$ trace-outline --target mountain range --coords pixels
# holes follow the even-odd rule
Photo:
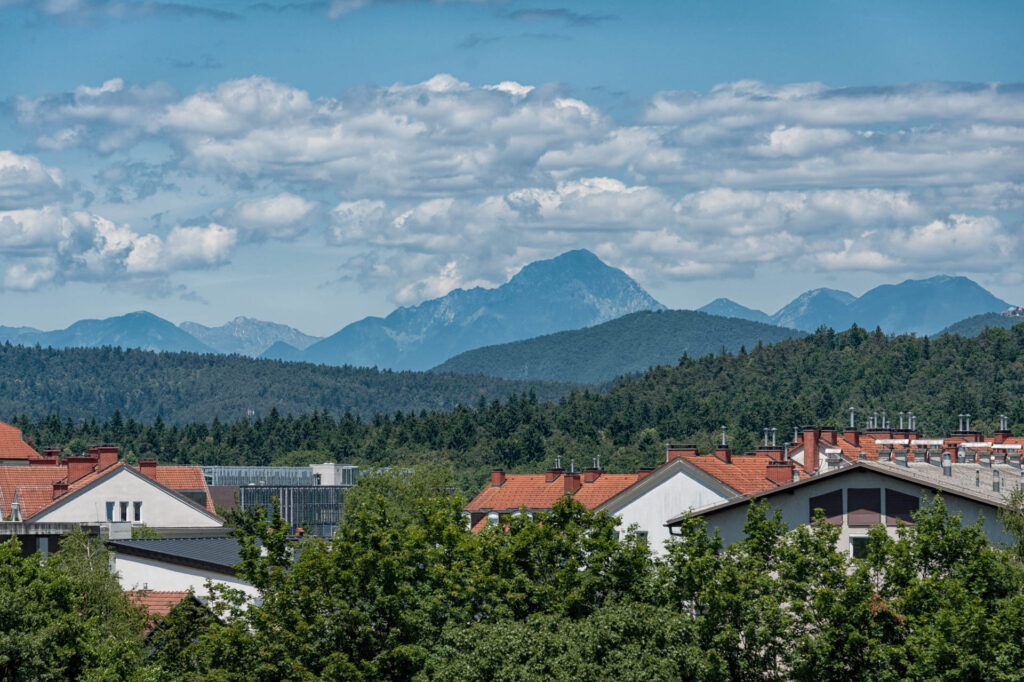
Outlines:
[[[234,354],[328,365],[423,370],[437,367],[466,352],[494,345],[528,363],[530,368],[488,359],[496,350],[462,358],[446,368],[458,372],[482,362],[502,376],[538,376],[539,367],[551,368],[555,376],[607,377],[632,372],[657,362],[675,360],[684,350],[693,355],[770,340],[766,337],[724,328],[710,317],[734,318],[808,333],[823,325],[840,331],[855,323],[870,330],[877,326],[887,333],[935,334],[966,318],[1007,309],[1009,305],[966,277],[940,276],[875,287],[859,297],[840,290],[820,288],[805,292],[771,315],[720,297],[700,309],[707,318],[631,316],[640,312],[666,309],[623,271],[605,264],[590,251],[577,250],[526,265],[506,283],[494,288],[457,289],[440,298],[397,309],[385,317],[366,317],[323,339],[284,325],[240,316],[216,328],[189,321],[178,325],[144,311],[101,320],[81,320],[62,330],[42,331],[30,327],[0,327],[0,342],[58,348],[112,346],[158,351]],[[587,349],[593,337],[620,349],[618,364],[602,362],[587,370],[578,365],[585,360],[542,360],[567,338]],[[626,321],[591,334],[540,340],[535,344],[510,348],[503,345],[601,325],[625,316]],[[632,341],[633,349],[608,340],[609,329]],[[650,344],[638,339],[644,333],[655,335]],[[591,358],[602,356],[604,346],[592,350]]]
[[[552,259],[534,262],[526,266],[506,283],[496,288],[457,289],[441,298],[424,302],[416,306],[399,308],[385,318],[369,317],[349,325],[333,335],[308,347],[304,352],[297,353],[278,344],[273,357],[324,364],[386,367],[399,370],[426,370],[464,351],[482,346],[510,342],[562,331],[592,326],[643,310],[661,310],[665,308],[621,270],[608,266],[588,250],[574,250]]]
[[[877,286],[858,297],[844,291],[822,288],[805,292],[772,315],[743,306],[728,299],[719,298],[698,310],[714,314],[721,314],[811,332],[823,325],[838,330],[849,328],[854,323],[869,329],[879,327],[886,333],[915,333],[921,335],[934,334],[959,321],[975,315],[1005,310],[1011,306],[968,278],[941,275],[921,280],[907,280],[901,283]]]
[[[803,332],[752,321],[685,310],[636,312],[592,327],[553,334],[511,343],[474,349],[455,356],[437,367],[432,371],[487,375],[507,379],[544,379],[550,381],[597,384],[608,381],[622,375],[640,373],[654,366],[676,364],[683,355],[698,357],[724,349],[735,353],[743,347],[754,348],[758,343],[773,344],[786,339],[805,336]]]

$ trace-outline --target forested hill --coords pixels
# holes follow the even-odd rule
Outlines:
[[[966,337],[975,337],[987,328],[1010,328],[1024,322],[1023,318],[1003,315],[999,313],[986,313],[967,318],[951,325],[935,335],[956,334]]]
[[[331,459],[376,465],[421,462],[453,464],[463,491],[474,491],[492,467],[538,472],[560,454],[565,463],[574,458],[578,467],[587,466],[596,454],[609,470],[628,470],[663,459],[665,441],[694,442],[706,450],[717,440],[720,425],[727,424],[729,444],[737,453],[755,448],[764,427],[774,426],[787,435],[795,424],[846,424],[848,406],[857,406],[860,426],[870,410],[913,410],[926,435],[940,435],[956,428],[958,412],[974,414],[973,425],[984,432],[996,428],[999,413],[1009,414],[1012,430],[1024,435],[1024,325],[1009,330],[989,329],[973,340],[951,335],[936,339],[912,336],[890,337],[856,328],[838,334],[827,331],[769,346],[755,346],[747,352],[688,359],[621,382],[602,394],[577,390],[555,404],[523,396],[416,416],[406,413],[365,420],[319,413],[288,417],[275,413],[248,421],[169,427],[162,422],[150,426],[119,417],[102,423],[77,424],[61,416],[37,421],[18,419],[14,422],[39,444],[72,443],[70,450],[97,442],[121,442],[127,453],[170,461],[221,463],[285,463]],[[310,380],[299,365],[282,365],[297,374],[292,387]],[[35,413],[46,410],[53,394],[39,393]],[[35,356],[34,377],[43,374],[42,357]],[[80,397],[71,390],[63,401],[73,404]],[[420,375],[383,375],[412,381]],[[0,364],[8,372],[9,348]],[[140,363],[137,370],[144,379],[149,370]],[[246,374],[240,368],[232,380],[243,380]],[[8,405],[0,415],[14,415]]]
[[[310,413],[316,410],[367,416],[398,411],[449,410],[458,404],[475,404],[482,396],[488,399],[531,391],[543,399],[553,399],[565,394],[569,387],[535,382],[517,382],[479,376],[443,375],[346,367],[328,367],[212,354],[164,353],[106,347],[57,349],[0,344],[0,419],[20,413],[36,416],[58,413],[65,417],[106,419],[118,411],[126,417],[149,422],[160,416],[168,423],[209,422],[215,417],[232,421],[246,416],[248,409],[261,416],[276,408],[283,413]]]
[[[675,364],[684,354],[694,358],[724,349],[734,352],[759,343],[772,343],[805,334],[798,331],[747,320],[685,310],[636,312],[592,327],[542,336],[527,340],[475,349],[458,355],[435,368],[439,372],[476,373],[511,379],[535,379],[594,384],[611,380],[622,375],[639,373],[657,365]]]

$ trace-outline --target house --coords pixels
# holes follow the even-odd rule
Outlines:
[[[157,539],[124,539],[108,540],[106,544],[111,557],[111,568],[118,576],[122,589],[164,592],[186,592],[190,590],[201,599],[209,596],[207,582],[219,583],[242,591],[252,598],[258,597],[257,589],[237,576],[235,566],[242,561],[238,540],[233,537],[192,537]]]
[[[645,535],[653,552],[660,555],[671,535],[664,521],[686,510],[707,507],[751,493],[789,483],[796,477],[804,476],[792,462],[783,462],[783,448],[767,447],[751,454],[735,455],[724,444],[710,454],[700,454],[696,447],[668,445],[666,452],[666,461],[657,467],[645,468],[634,474],[606,474],[595,459],[595,466],[580,473],[566,472],[557,466],[543,474],[507,474],[501,470],[492,471],[490,484],[463,508],[474,532],[524,508],[529,513],[549,510],[558,499],[569,494],[589,509],[608,512],[620,518],[623,529],[636,524],[640,534]]]
[[[53,456],[30,459],[28,466],[0,466],[0,539],[15,535],[22,536],[24,551],[53,551],[56,539],[74,526],[100,527],[108,535],[130,536],[132,527],[144,524],[154,528],[213,528],[223,526],[223,519],[216,515],[201,469],[193,466],[158,466],[155,461],[143,461],[136,467],[119,461],[117,445],[90,448],[87,455],[67,457],[62,461]]]
[[[882,523],[893,536],[900,523],[913,523],[911,513],[919,508],[923,497],[941,494],[951,514],[962,514],[962,523],[971,524],[981,519],[984,532],[992,543],[1011,543],[1012,539],[997,518],[997,510],[1005,504],[1005,497],[1009,491],[1022,485],[1020,457],[954,463],[948,454],[939,460],[921,461],[876,461],[861,460],[780,486],[736,498],[717,505],[676,516],[667,521],[666,528],[676,529],[689,517],[703,517],[710,532],[717,532],[727,545],[742,539],[747,510],[751,500],[766,499],[771,507],[780,511],[782,519],[790,528],[809,523],[820,508],[828,521],[841,527],[839,546],[857,557],[866,552],[868,529]]]

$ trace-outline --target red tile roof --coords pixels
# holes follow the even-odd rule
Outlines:
[[[166,591],[144,590],[130,590],[125,592],[131,601],[137,605],[144,606],[151,616],[165,616],[185,599],[189,595],[189,591]]]
[[[547,483],[545,474],[509,474],[501,486],[487,486],[471,501],[466,505],[465,510],[493,510],[502,511],[517,510],[524,507],[533,510],[549,510],[565,494],[565,475],[561,475]],[[582,474],[578,474],[581,478],[580,486],[572,496],[589,509],[594,509],[634,484],[638,479],[638,474],[602,474],[595,481],[588,483],[582,482]]]
[[[23,440],[22,432],[18,429],[6,423],[0,422],[0,460],[18,459],[36,459],[42,456]]]
[[[709,454],[697,455],[683,454],[678,456],[742,495],[751,494],[775,487],[774,483],[767,478],[767,466],[772,457],[765,455],[732,455],[730,463],[714,455]],[[806,475],[801,471],[801,477]]]
[[[602,474],[594,481],[590,483],[582,483],[581,488],[575,493],[574,497],[589,509],[594,509],[622,492],[637,482],[640,478],[638,474]]]
[[[154,480],[164,486],[176,491],[202,491],[206,493],[206,507],[211,513],[215,513],[214,503],[205,479],[202,468],[198,466],[157,466],[152,469]]]

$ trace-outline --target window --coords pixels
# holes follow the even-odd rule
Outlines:
[[[881,522],[881,490],[876,488],[865,489],[861,488],[849,488],[847,492],[848,526],[872,526]]]
[[[129,519],[128,512],[129,506],[127,501],[121,501],[120,504],[120,521],[128,521]]]
[[[141,522],[142,518],[141,517],[141,513],[142,501],[137,501],[133,503],[134,513],[134,522]]]
[[[842,490],[840,489],[825,494],[810,498],[809,503],[809,519],[813,520],[816,509],[822,509],[828,522],[837,525],[842,525],[843,505],[843,499]]]
[[[910,495],[891,489],[886,489],[886,524],[890,526],[895,526],[901,521],[908,524],[912,524],[911,512],[917,510],[919,506],[919,498],[914,495]]]
[[[865,536],[850,537],[850,552],[852,557],[858,559],[863,559],[867,558],[869,541],[869,537]]]
[[[106,504],[106,520],[111,522],[114,521],[114,513],[115,503],[112,501],[107,501]]]

